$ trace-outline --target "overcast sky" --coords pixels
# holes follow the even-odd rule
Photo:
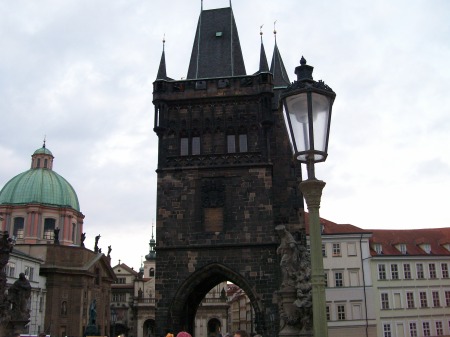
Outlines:
[[[200,8],[200,0],[9,0],[0,0],[0,188],[16,174],[29,169],[33,152],[41,146],[45,134],[48,147],[55,155],[54,170],[67,179],[76,190],[85,219],[86,246],[93,249],[95,235],[101,234],[100,247],[112,246],[112,265],[121,260],[136,269],[140,266],[141,257],[148,253],[148,245],[156,215],[156,188],[157,138],[153,131],[152,83],[156,77],[165,33],[167,74],[176,80],[186,76]],[[273,24],[276,19],[278,45],[291,81],[302,54],[314,68],[314,78],[323,80],[338,94],[333,109],[328,160],[316,166],[316,176],[326,182],[321,205],[321,216],[338,223],[349,223],[365,229],[394,228],[400,229],[450,226],[449,198],[450,184],[450,19],[450,1],[370,1],[236,0],[232,3],[248,75],[258,69],[260,40],[259,29],[263,25],[263,37],[269,63],[273,52]],[[228,0],[204,0],[204,9],[228,6]]]

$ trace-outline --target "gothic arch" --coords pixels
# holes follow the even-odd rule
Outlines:
[[[255,312],[255,320],[257,333],[261,333],[265,326],[260,297],[250,285],[246,279],[236,271],[222,264],[216,263],[211,263],[191,274],[178,289],[170,306],[169,315],[169,320],[178,323],[179,329],[194,333],[194,321],[198,306],[209,290],[220,282],[229,281],[240,287],[246,294],[249,298],[252,306]]]

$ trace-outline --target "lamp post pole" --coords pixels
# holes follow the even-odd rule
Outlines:
[[[328,332],[326,312],[326,301],[322,251],[321,228],[319,212],[321,196],[325,183],[315,178],[314,163],[326,161],[331,117],[332,106],[336,95],[331,88],[322,81],[314,81],[312,75],[313,67],[306,64],[306,60],[302,56],[300,66],[296,67],[297,81],[293,82],[281,95],[284,107],[283,116],[295,159],[307,165],[308,180],[300,182],[299,186],[308,207],[309,215],[309,233],[310,243],[313,328],[314,337],[328,337]]]
[[[311,276],[313,311],[313,325],[314,337],[328,337],[326,310],[325,282],[324,275],[322,249],[321,228],[319,212],[322,190],[325,186],[325,182],[315,179],[308,179],[300,183],[300,189],[304,197],[308,207],[309,215],[309,236],[310,240],[311,272]]]

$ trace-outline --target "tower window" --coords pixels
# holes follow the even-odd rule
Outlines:
[[[192,137],[192,155],[199,155],[200,153],[200,137],[198,136],[194,136],[196,137]]]
[[[239,152],[246,152],[248,151],[247,142],[247,134],[240,134],[239,137]]]
[[[155,275],[155,269],[154,268],[150,268],[149,273],[149,277],[154,277]]]
[[[48,161],[48,159],[44,159],[44,168],[49,168],[47,167]]]
[[[189,154],[188,149],[189,151],[189,139],[186,137],[182,137],[180,141],[180,154],[181,156],[185,156]]]
[[[235,153],[236,151],[235,135],[233,134],[229,134],[231,135],[227,135],[227,152],[230,153]]]
[[[38,158],[37,161],[37,166],[35,167],[40,168],[40,158]]]

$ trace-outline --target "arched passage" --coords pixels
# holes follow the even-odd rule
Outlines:
[[[207,324],[207,336],[210,337],[218,337],[221,330],[221,325],[220,321],[216,318],[212,318],[214,319],[210,319]]]
[[[239,286],[248,296],[255,313],[255,325],[257,333],[263,334],[265,329],[264,316],[262,310],[262,304],[260,300],[260,296],[250,286],[246,279],[233,270],[221,264],[215,263],[211,263],[198,270],[190,275],[179,288],[171,304],[169,312],[169,320],[173,322],[175,330],[184,330],[195,334],[194,327],[194,320],[199,305],[210,289],[221,282],[229,281]]]
[[[155,335],[155,320],[151,319],[148,319],[144,322],[143,327],[143,336],[146,337],[154,337]]]

